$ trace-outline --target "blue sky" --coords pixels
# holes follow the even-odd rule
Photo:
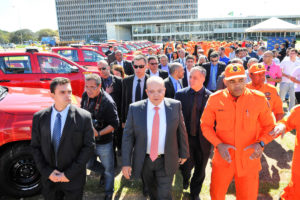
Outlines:
[[[55,6],[55,0],[0,0],[0,29],[12,32],[20,29],[27,28],[36,31],[45,28],[57,29],[57,22]],[[234,16],[250,16],[273,15],[300,15],[300,0],[249,0],[251,1],[235,0],[217,1],[209,0],[199,0],[199,17],[202,18],[221,17],[228,16],[229,12],[233,11]]]

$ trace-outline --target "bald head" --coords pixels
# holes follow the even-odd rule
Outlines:
[[[166,90],[163,79],[159,77],[153,76],[153,77],[148,78],[146,83],[147,87],[146,92],[148,96],[149,101],[154,105],[157,106],[163,101],[165,94],[165,90]]]

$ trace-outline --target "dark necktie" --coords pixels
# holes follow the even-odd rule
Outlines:
[[[198,94],[196,93],[194,93],[194,98],[192,111],[191,116],[190,131],[190,135],[192,136],[196,136],[197,134],[197,102],[198,104],[197,100]]]
[[[59,147],[61,135],[61,117],[60,113],[57,113],[54,125],[53,132],[52,140],[55,152],[57,154],[58,149]]]
[[[142,100],[141,99],[141,88],[140,84],[141,80],[139,78],[138,81],[136,88],[135,97],[135,102]]]

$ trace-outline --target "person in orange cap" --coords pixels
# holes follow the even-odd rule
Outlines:
[[[259,172],[261,168],[260,158],[262,154],[264,145],[273,140],[273,137],[269,134],[275,126],[275,121],[268,102],[264,94],[258,91],[246,88],[246,84],[245,80],[246,76],[244,67],[240,64],[229,64],[226,68],[224,81],[227,88],[216,92],[209,97],[201,119],[201,126],[203,134],[214,147],[214,156],[212,162],[212,169],[210,193],[212,200],[224,200],[229,185],[234,177],[235,181],[236,191],[236,196],[238,200],[256,200],[258,194],[259,176]]]
[[[299,200],[300,198],[300,172],[299,168],[300,164],[300,146],[298,141],[300,140],[300,125],[299,121],[300,117],[300,105],[296,105],[298,106],[293,107],[289,115],[283,118],[279,123],[271,134],[274,138],[281,134],[285,133],[283,132],[288,132],[294,129],[296,129],[296,140],[295,147],[293,155],[292,167],[291,172],[292,174],[290,182],[286,188],[285,188],[283,193],[281,196],[281,200]]]
[[[282,119],[284,115],[283,104],[277,92],[276,88],[272,85],[265,83],[265,74],[266,70],[264,65],[261,63],[257,63],[252,65],[251,65],[249,69],[249,74],[252,81],[250,82],[246,85],[248,88],[257,90],[263,93],[264,93],[270,104],[270,107],[276,119],[276,121],[278,121]]]

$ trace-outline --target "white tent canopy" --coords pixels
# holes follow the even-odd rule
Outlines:
[[[280,19],[273,17],[269,19],[262,22],[247,29],[246,28],[246,32],[300,32],[300,27]]]

